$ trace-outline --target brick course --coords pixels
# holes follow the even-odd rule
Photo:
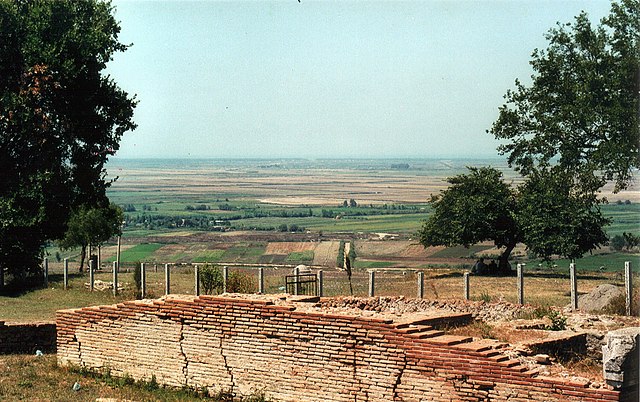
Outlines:
[[[616,401],[624,399],[618,391],[589,388],[587,382],[540,376],[500,353],[501,343],[442,334],[423,322],[394,324],[393,320],[304,311],[293,305],[276,305],[272,301],[211,296],[201,296],[125,302],[115,305],[58,311],[57,316],[58,338],[58,360],[61,365],[75,365],[98,370],[109,368],[113,375],[129,374],[132,378],[149,380],[154,374],[158,382],[173,386],[206,387],[213,391],[228,390],[241,395],[261,390],[269,397],[279,401],[494,401]]]

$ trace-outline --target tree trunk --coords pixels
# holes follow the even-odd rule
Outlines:
[[[79,267],[79,272],[83,272],[84,264],[87,248],[87,246],[86,245],[82,245],[81,255],[81,259]]]
[[[507,245],[505,251],[499,256],[498,273],[501,275],[510,275],[512,272],[511,266],[508,261],[511,253],[515,247],[517,243],[512,243]]]

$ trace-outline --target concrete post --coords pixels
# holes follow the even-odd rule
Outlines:
[[[141,285],[140,293],[142,299],[146,298],[146,274],[145,263],[141,263],[140,265]]]
[[[65,258],[63,261],[63,286],[64,290],[67,290],[68,288],[68,258]]]
[[[369,271],[369,297],[374,297],[375,295],[375,271]]]
[[[194,288],[194,292],[195,296],[199,296],[200,294],[200,280],[199,265],[195,264],[197,265],[194,265],[194,278],[195,284],[194,282],[195,287]]]
[[[170,266],[169,264],[165,264],[165,295],[169,295],[170,293]]]
[[[470,300],[470,291],[469,276],[470,276],[468,272],[465,272],[463,275],[463,285],[464,299],[466,300]]]
[[[49,282],[48,279],[48,258],[45,257],[43,261],[44,280],[44,286],[47,287]]]
[[[521,264],[517,264],[517,290],[518,304],[524,304],[524,290],[523,271],[524,263],[519,263]]]
[[[118,262],[114,260],[112,269],[113,275],[113,295],[117,297],[118,291]]]
[[[300,268],[296,267],[294,269],[294,278],[295,282],[294,287],[294,295],[299,295],[300,291],[299,280],[299,269]]]
[[[626,307],[626,315],[631,317],[632,313],[632,294],[633,288],[632,279],[632,265],[630,261],[625,261],[625,273]]]
[[[223,293],[226,293],[227,291],[228,277],[229,275],[228,268],[227,266],[223,266]]]
[[[262,267],[261,266],[258,270],[258,293],[263,294],[265,293],[264,272],[264,268]]]
[[[423,299],[424,297],[424,273],[422,272],[418,272],[417,278],[418,284],[417,298],[419,299]]]
[[[101,245],[99,245],[97,246],[98,250],[97,259],[97,264],[99,268],[101,265]]]
[[[158,265],[156,264],[154,264],[154,272],[157,273],[158,271]]]
[[[323,292],[323,271],[321,270],[320,269],[317,273],[317,283],[318,287],[317,288],[317,296],[322,297],[324,297]]]
[[[570,288],[571,300],[571,307],[574,311],[578,309],[578,304],[577,285],[576,268],[575,263],[570,263],[570,284],[571,290]]]
[[[116,261],[118,266],[120,266],[120,262],[121,246],[121,236],[120,234],[117,238],[117,248]]]
[[[94,267],[93,260],[89,260],[89,277],[90,287],[90,291],[94,291]]]

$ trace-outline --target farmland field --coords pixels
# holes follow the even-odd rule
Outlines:
[[[501,252],[489,242],[465,248],[422,247],[414,236],[430,213],[429,198],[446,187],[446,178],[465,171],[465,166],[491,165],[502,170],[505,177],[517,185],[518,177],[500,160],[134,160],[114,159],[107,168],[111,176],[119,176],[109,191],[109,198],[124,209],[126,214],[121,259],[124,265],[140,261],[158,264],[169,263],[302,264],[335,268],[340,240],[353,241],[357,257],[353,265],[357,269],[448,267],[468,269],[479,256],[494,258]],[[615,195],[603,192],[610,202],[601,207],[612,222],[606,229],[611,237],[626,232],[640,234],[640,192],[636,186]],[[640,257],[637,253],[612,252],[605,247],[577,261],[578,267],[584,270],[617,271],[629,260],[638,269]],[[567,270],[569,261],[556,259],[549,264],[535,260],[529,261],[526,248],[520,244],[513,252],[513,263],[525,262],[531,268]],[[103,267],[116,258],[114,241],[101,247]],[[50,256],[79,260],[76,254],[51,247]],[[399,163],[406,164],[404,169],[392,168]]]

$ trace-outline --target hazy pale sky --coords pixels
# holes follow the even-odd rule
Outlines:
[[[117,55],[107,71],[127,92],[137,95],[140,102],[134,115],[139,129],[124,135],[117,157],[191,157],[214,158],[237,157],[334,157],[338,158],[495,156],[497,143],[486,131],[496,118],[506,90],[512,88],[516,77],[526,82],[532,72],[528,62],[534,48],[547,48],[544,34],[558,22],[569,22],[582,10],[587,11],[593,24],[609,13],[610,1],[513,0],[507,1],[339,1],[283,0],[275,1],[115,1],[116,17],[122,25],[121,42],[134,44],[128,51]]]

